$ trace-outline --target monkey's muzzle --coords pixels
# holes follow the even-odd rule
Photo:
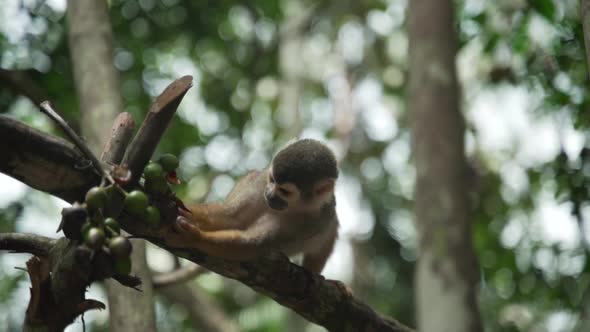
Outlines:
[[[286,209],[288,206],[287,202],[276,194],[273,190],[268,190],[268,188],[265,192],[265,199],[267,203],[268,206],[273,209],[276,210],[280,211]]]

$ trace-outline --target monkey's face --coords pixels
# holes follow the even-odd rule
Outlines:
[[[285,210],[287,207],[292,206],[299,200],[300,196],[300,191],[294,184],[290,183],[277,183],[273,176],[272,171],[268,171],[268,176],[267,183],[264,194],[267,205],[271,208],[278,211]]]
[[[267,205],[274,210],[281,211],[285,210],[302,212],[309,211],[317,211],[326,203],[330,200],[333,194],[334,184],[334,179],[327,179],[319,181],[311,186],[298,186],[297,184],[289,182],[277,182],[273,176],[272,169],[268,174],[268,179],[264,194]]]

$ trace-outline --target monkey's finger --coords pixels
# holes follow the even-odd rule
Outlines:
[[[189,221],[189,220],[182,216],[178,216],[173,226],[176,231],[181,234],[187,234],[196,237],[200,237],[200,231],[198,227]]]
[[[192,215],[191,211],[187,209],[179,208],[177,210],[178,215],[183,217],[187,219],[190,219]]]

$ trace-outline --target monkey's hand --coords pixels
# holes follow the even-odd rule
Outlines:
[[[198,224],[194,222],[194,218],[191,212],[187,210],[182,209],[178,209],[178,216],[173,225],[174,229],[180,234],[186,237],[189,237],[196,240],[200,240],[203,238],[202,233]]]
[[[200,227],[201,220],[194,214],[189,211],[179,210],[177,218],[173,226],[177,233],[181,236],[181,240],[176,240],[174,244],[186,248],[196,248],[212,256],[228,259],[237,260],[245,260],[255,258],[266,252],[265,247],[261,245],[257,233],[252,233],[236,229],[214,230],[210,231]]]

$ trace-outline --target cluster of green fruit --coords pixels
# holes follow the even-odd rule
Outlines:
[[[121,230],[118,222],[112,217],[104,218],[104,212],[107,205],[112,204],[112,198],[124,192],[118,185],[114,184],[106,187],[93,187],[87,193],[85,198],[86,208],[89,216],[80,228],[80,232],[86,246],[94,250],[103,249],[113,257],[113,266],[115,273],[126,275],[130,273],[131,267],[130,255],[132,250],[132,245],[126,237],[120,235]],[[159,158],[157,162],[151,162],[144,168],[144,189],[151,194],[167,194],[170,190],[168,183],[177,181],[175,171],[179,164],[176,155],[166,154]],[[152,226],[159,225],[161,218],[158,208],[149,204],[148,196],[142,190],[134,190],[125,194],[123,202],[123,211],[131,216],[141,220]]]

